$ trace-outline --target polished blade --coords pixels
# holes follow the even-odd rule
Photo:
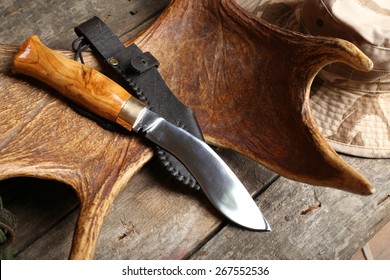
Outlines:
[[[138,117],[133,126],[133,130],[144,133],[147,138],[173,154],[187,167],[199,184],[206,195],[216,208],[227,217],[234,222],[244,227],[255,230],[271,231],[270,226],[246,189],[237,177],[221,158],[204,142],[198,139],[179,127],[173,125],[149,110],[145,108]]]

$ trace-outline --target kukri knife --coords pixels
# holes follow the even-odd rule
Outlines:
[[[67,98],[88,110],[109,120],[117,123],[130,130],[141,133],[147,138],[173,154],[187,167],[199,184],[206,195],[217,209],[228,218],[239,225],[254,230],[270,231],[270,226],[244,186],[222,159],[205,143],[184,130],[170,123],[151,111],[140,101],[132,96],[123,88],[99,72],[80,63],[67,58],[43,45],[37,36],[32,36],[23,43],[15,56],[13,66],[13,72],[31,76],[51,86]]]

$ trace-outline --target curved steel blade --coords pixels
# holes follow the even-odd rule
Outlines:
[[[197,181],[206,195],[216,208],[229,219],[238,224],[249,229],[271,231],[270,226],[246,189],[237,177],[221,158],[204,142],[196,138],[189,133],[179,127],[175,126],[151,111],[145,108],[140,114],[133,126],[133,130],[145,133],[145,137],[174,154],[188,169]]]

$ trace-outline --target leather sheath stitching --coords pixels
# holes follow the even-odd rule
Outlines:
[[[158,61],[150,52],[142,52],[135,44],[125,47],[115,34],[108,28],[102,20],[95,16],[76,27],[75,32],[80,38],[82,35],[84,40],[78,40],[75,44],[74,50],[77,51],[76,45],[82,41],[84,44],[88,44],[92,51],[96,51],[100,56],[119,76],[126,87],[152,110],[160,111],[159,104],[159,100],[164,102],[173,101],[173,110],[168,110],[169,116],[168,121],[175,123],[180,127],[193,134],[197,137],[203,140],[201,132],[194,115],[191,110],[174,97],[174,96],[166,86],[163,80],[156,71],[151,69],[160,65]],[[196,189],[200,189],[200,187],[185,166],[173,155],[159,147],[155,146],[158,158],[169,174],[173,175],[176,181]],[[138,85],[138,79],[145,73],[145,77],[156,77],[157,86],[162,87],[161,96],[156,96],[156,100],[150,94],[155,92],[144,92],[144,79],[140,80],[140,88]],[[127,71],[133,72],[127,75]],[[102,126],[102,122],[98,123]]]
[[[200,187],[196,181],[191,178],[181,174],[173,165],[168,159],[167,154],[165,150],[157,146],[155,146],[159,158],[162,163],[166,168],[167,171],[177,180],[185,185],[186,185],[199,191]],[[150,107],[150,103],[148,99],[144,94],[142,90],[138,87],[132,79],[126,75],[123,69],[122,70],[119,64],[112,67],[116,70],[119,75],[121,75],[137,95],[140,100],[146,103],[147,107],[153,111],[153,108]],[[175,125],[185,129],[184,125],[179,123]]]

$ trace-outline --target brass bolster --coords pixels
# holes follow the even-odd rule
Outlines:
[[[142,111],[146,106],[144,103],[139,100],[135,98],[129,98],[123,106],[116,120],[116,124],[117,123],[129,130],[132,130],[132,128],[138,117]]]

